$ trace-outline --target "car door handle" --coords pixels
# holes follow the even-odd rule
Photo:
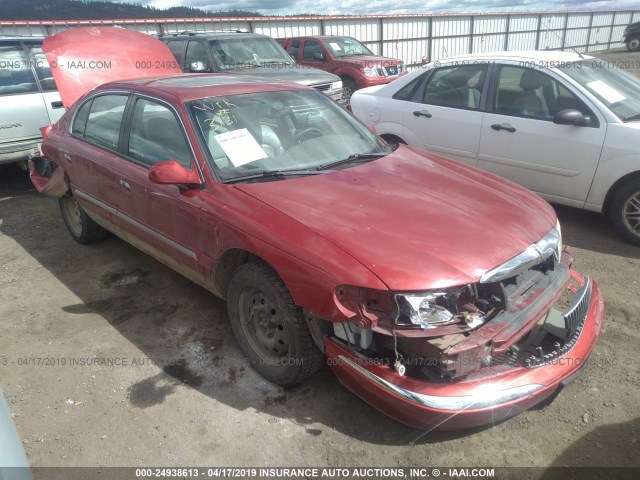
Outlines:
[[[63,104],[62,101],[52,101],[51,103],[51,107],[54,109],[63,108]]]
[[[512,127],[510,124],[506,123],[502,124],[495,124],[491,125],[491,128],[497,131],[504,130],[505,130],[512,133],[516,132],[516,128]]]
[[[128,182],[123,179],[120,179],[119,182],[121,186],[127,190],[131,190],[131,188]]]
[[[418,117],[422,116],[427,118],[431,118],[433,116],[426,110],[423,110],[419,111],[414,111],[413,114],[414,116]]]

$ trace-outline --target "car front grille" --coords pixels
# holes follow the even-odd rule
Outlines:
[[[576,293],[574,297],[574,303],[567,312],[563,314],[566,330],[566,339],[563,345],[557,342],[552,350],[544,351],[539,347],[537,355],[531,354],[524,359],[524,366],[531,368],[541,366],[557,360],[571,351],[577,342],[583,329],[587,316],[591,299],[592,283],[590,278],[586,276],[584,285]]]
[[[385,67],[386,75],[389,76],[397,76],[400,72],[401,74],[401,69],[399,66],[395,65],[390,65],[392,66],[387,66]]]

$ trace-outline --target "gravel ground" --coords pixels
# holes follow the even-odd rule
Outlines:
[[[640,249],[621,242],[607,221],[597,214],[558,207],[565,242],[573,247],[576,269],[597,279],[607,302],[606,324],[591,365],[551,403],[488,428],[454,433],[426,433],[403,426],[377,412],[342,388],[327,367],[297,388],[283,389],[267,383],[251,370],[230,334],[224,302],[113,236],[94,246],[79,246],[67,233],[55,202],[36,193],[25,174],[12,167],[1,167],[0,176],[0,381],[33,466],[308,466],[576,466],[640,466],[640,361],[637,354],[640,343]],[[613,52],[602,56],[611,61],[640,61],[640,54]],[[95,358],[108,358],[112,365],[95,363]]]

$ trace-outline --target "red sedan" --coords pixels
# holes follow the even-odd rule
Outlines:
[[[286,386],[303,381],[328,361],[342,383],[369,404],[399,421],[421,428],[461,428],[488,424],[515,414],[551,396],[581,372],[602,329],[605,306],[596,282],[573,271],[571,255],[563,248],[559,224],[552,208],[537,196],[509,182],[467,166],[407,147],[393,149],[348,113],[312,88],[231,76],[178,74],[162,64],[171,54],[161,42],[127,30],[87,28],[58,34],[44,41],[49,62],[84,61],[93,41],[111,46],[115,61],[94,83],[113,79],[79,96],[78,85],[91,86],[88,70],[58,68],[53,72],[65,102],[75,101],[58,123],[45,129],[41,155],[32,161],[32,179],[40,191],[58,198],[69,233],[81,244],[101,240],[109,230],[226,300],[233,333],[252,366],[269,381]],[[138,65],[154,65],[165,74],[130,80],[117,80],[152,73]],[[133,54],[125,45],[148,43]]]

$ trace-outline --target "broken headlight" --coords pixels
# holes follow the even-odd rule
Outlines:
[[[470,285],[444,291],[437,291],[406,293],[396,293],[394,297],[396,305],[395,323],[399,325],[416,325],[422,328],[433,328],[439,326],[465,322],[472,329],[485,323],[486,315],[473,303],[477,296],[477,292],[474,285]]]
[[[417,294],[397,294],[394,296],[398,310],[398,314],[396,319],[396,323],[419,325],[424,328],[428,328],[439,325],[448,324],[454,320],[455,315],[442,305],[446,303],[446,292],[433,292],[435,293]]]

